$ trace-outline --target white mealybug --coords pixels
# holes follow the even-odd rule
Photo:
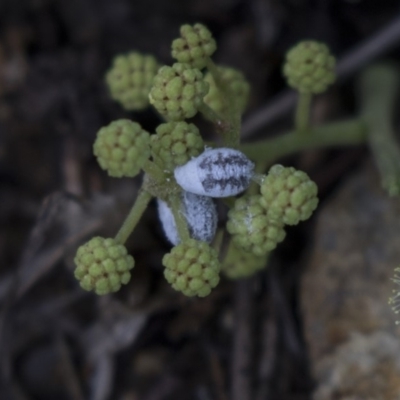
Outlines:
[[[202,154],[197,157],[192,159],[184,165],[176,168],[174,174],[177,183],[186,191],[200,195],[218,198],[237,195],[247,189],[253,176],[254,164],[240,151],[228,148],[220,148],[216,149],[206,149]]]
[[[216,207],[212,198],[198,195],[187,192],[183,192],[182,199],[182,203],[183,213],[187,221],[190,235],[193,239],[210,243],[214,238],[217,226],[217,214]],[[158,204],[158,213],[165,233],[168,239],[173,245],[177,245],[180,241],[172,211],[167,204],[167,203],[157,198]]]

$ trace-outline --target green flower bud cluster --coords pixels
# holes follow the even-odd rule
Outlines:
[[[125,119],[121,119],[112,122],[107,126],[103,127],[98,131],[96,139],[93,146],[93,150],[96,157],[101,168],[107,171],[110,176],[115,177],[133,177],[138,174],[146,161],[150,156],[150,137],[149,133],[142,129],[138,123]]]
[[[169,122],[160,124],[156,130],[156,134],[151,136],[151,149],[153,161],[163,169],[173,171],[175,167],[183,165],[193,157],[197,156],[204,151],[204,143],[197,127],[193,124],[186,123],[185,121],[181,121],[177,122]]]
[[[334,82],[336,77],[335,70],[335,59],[325,44],[314,41],[304,41],[291,48],[286,56],[286,62],[284,65],[283,72],[288,81],[288,85],[302,93],[311,93],[316,94],[324,92],[330,84]]]
[[[249,277],[253,275],[259,271],[265,268],[267,264],[267,255],[259,256],[256,255],[251,252],[247,252],[242,249],[235,246],[236,245],[231,244],[226,255],[223,263],[222,264],[221,270],[224,274],[224,275],[230,279],[239,279]]]
[[[286,167],[279,164],[272,166],[261,185],[261,195],[260,204],[264,207],[267,212],[269,217],[288,225],[296,225],[301,221],[308,219],[316,208],[318,204],[317,194],[318,190],[316,184],[310,179],[306,173],[296,170],[292,167]]]
[[[127,284],[131,278],[130,271],[134,266],[134,260],[132,256],[128,255],[125,246],[118,243],[112,238],[94,237],[87,243],[79,247],[75,259],[76,268],[74,273],[80,284],[83,289],[89,291],[94,291],[97,295],[102,295],[118,291],[122,284]]]
[[[229,102],[234,102],[234,109],[242,115],[248,104],[250,89],[250,85],[242,73],[234,68],[219,66],[218,70],[222,83],[227,89],[230,95],[228,99],[226,97],[218,88],[210,72],[206,74],[204,79],[209,85],[209,89],[208,93],[204,98],[205,103],[218,114],[225,115],[229,112]]]
[[[181,292],[187,296],[195,296],[204,297],[210,294],[211,290],[216,287],[219,282],[220,264],[218,257],[217,252],[206,243],[192,239],[189,239],[172,248],[171,252],[165,255],[162,262],[165,267],[164,276],[174,289]]]
[[[151,103],[167,121],[156,128],[156,134],[150,135],[137,123],[127,119],[116,120],[99,130],[92,149],[102,169],[114,177],[135,177],[142,169],[146,171],[144,182],[135,203],[114,239],[95,237],[77,250],[75,275],[83,289],[93,291],[100,295],[117,291],[130,280],[130,271],[134,266],[134,260],[123,245],[136,226],[152,197],[158,198],[160,219],[171,242],[177,245],[163,258],[164,276],[174,289],[188,296],[206,297],[218,284],[221,267],[217,252],[205,242],[213,241],[218,218],[213,198],[232,197],[247,190],[252,180],[259,181],[261,188],[260,194],[244,196],[235,200],[233,208],[228,212],[227,230],[233,238],[222,268],[226,276],[233,279],[249,276],[265,267],[267,256],[285,237],[285,225],[294,225],[310,216],[318,204],[317,187],[304,172],[278,165],[273,166],[262,180],[254,171],[255,164],[239,149],[240,114],[244,112],[249,96],[249,84],[240,72],[232,68],[214,66],[209,59],[216,49],[215,42],[207,28],[200,24],[182,26],[181,36],[172,43],[172,55],[180,62],[159,68],[154,57],[133,53],[117,57],[106,78],[112,97],[129,110],[139,110]],[[291,85],[306,93],[318,93],[333,81],[334,60],[324,45],[306,42],[289,52],[285,73]],[[211,120],[222,139],[222,147],[206,149],[198,127],[183,120],[195,116],[199,110]],[[210,69],[204,77],[201,71],[206,65]]]
[[[208,59],[215,51],[217,47],[216,43],[210,31],[202,24],[197,23],[194,25],[185,25],[181,26],[180,31],[181,37],[176,39],[172,43],[172,57],[181,63],[186,63],[196,68],[201,69],[205,67]]]
[[[113,64],[106,76],[106,81],[112,98],[117,101],[127,110],[143,110],[149,105],[149,101],[148,97],[153,80],[158,70],[159,66],[155,58],[150,55],[146,55],[136,52],[132,52],[124,55],[119,55],[114,59]]]
[[[262,256],[273,250],[286,236],[283,222],[270,218],[264,207],[260,205],[261,195],[251,195],[245,196],[236,200],[234,206],[228,213],[228,221],[226,227],[228,231],[232,236],[232,240],[237,246],[246,251],[251,252],[258,256]]]
[[[204,97],[208,91],[208,84],[203,80],[203,75],[199,69],[190,67],[190,65],[181,63],[175,63],[172,67],[168,66],[161,67],[154,79],[152,87],[149,96],[150,102],[157,110],[162,115],[169,120],[174,121],[183,120],[194,116],[203,102]]]

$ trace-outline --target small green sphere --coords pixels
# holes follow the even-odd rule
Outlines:
[[[250,277],[259,271],[265,268],[267,264],[268,255],[258,256],[251,252],[247,252],[237,247],[233,243],[229,247],[227,254],[222,265],[221,270],[226,277],[230,279],[238,279]]]
[[[151,144],[152,156],[155,163],[159,165],[162,169],[166,169],[172,171],[178,166],[186,164],[192,157],[196,157],[204,151],[204,143],[197,127],[193,124],[186,123],[185,121],[180,121],[178,122],[169,122],[160,124],[156,130],[156,134],[151,136]]]
[[[193,117],[197,112],[202,103],[204,97],[208,91],[208,84],[204,81],[202,73],[199,69],[190,67],[188,64],[176,63],[172,67],[168,66],[161,67],[154,79],[153,86],[149,95],[150,102],[157,110],[161,114],[167,119],[173,121],[178,121]]]
[[[98,131],[96,139],[93,146],[93,151],[102,169],[107,171],[110,176],[115,177],[134,177],[139,173],[145,162],[150,156],[150,136],[138,123],[125,119],[122,119],[111,122],[108,126],[103,127]]]
[[[279,220],[288,225],[296,225],[301,221],[308,219],[316,208],[318,204],[318,199],[317,197],[318,189],[316,185],[308,176],[305,172],[296,170],[292,167],[287,167],[277,164],[272,167],[261,185],[261,194],[260,203],[265,209],[270,217]]]
[[[288,51],[286,58],[283,70],[284,75],[287,79],[288,85],[302,93],[309,93],[316,94],[324,92],[336,79],[335,67],[336,63],[335,58],[330,52],[328,48],[325,44],[315,41],[309,41],[301,42]]]
[[[236,200],[233,208],[228,213],[228,221],[226,226],[228,231],[232,236],[232,239],[236,246],[248,252],[252,252],[255,256],[262,256],[273,250],[286,236],[283,225],[279,220],[271,219],[264,208],[260,204],[261,195],[252,195],[250,196],[245,196]]]
[[[186,63],[193,67],[200,69],[204,68],[208,59],[215,51],[217,47],[216,43],[210,31],[202,24],[197,23],[194,25],[185,25],[181,26],[180,31],[181,37],[176,39],[172,43],[172,57],[181,63]]]
[[[112,68],[106,73],[106,82],[112,98],[120,103],[124,109],[131,111],[144,109],[149,106],[149,101],[148,97],[153,80],[159,68],[159,65],[154,57],[150,55],[146,55],[136,52],[129,52],[131,53],[116,56],[113,61]]]
[[[165,255],[162,262],[165,267],[164,276],[174,289],[181,292],[185,295],[190,297],[195,296],[204,297],[210,294],[211,290],[216,287],[219,282],[219,275],[221,267],[217,252],[206,243],[192,239],[190,239],[172,248],[171,252]]]
[[[219,90],[210,72],[205,75],[205,81],[208,82],[210,87],[208,93],[204,98],[204,102],[218,114],[226,115],[229,111],[230,104],[227,102],[233,102],[233,105],[239,114],[243,114],[248,104],[250,89],[250,85],[242,73],[235,69],[229,67],[219,66],[218,70],[223,84],[229,89],[230,97],[226,98]]]
[[[131,278],[130,271],[134,266],[134,260],[132,256],[128,254],[125,246],[118,243],[112,238],[94,237],[88,242],[78,248],[77,253],[74,260],[76,267],[74,274],[83,289],[89,291],[94,291],[97,295],[102,295],[118,291],[122,284],[127,284]]]

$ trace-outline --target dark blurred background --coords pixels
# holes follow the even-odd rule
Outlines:
[[[252,85],[250,105],[243,120],[250,120],[259,109],[269,104],[286,88],[280,71],[285,52],[299,40],[309,38],[325,41],[339,58],[384,29],[399,12],[399,1],[392,0],[132,0],[0,0],[0,400],[92,400],[233,399],[232,389],[239,376],[246,394],[241,400],[292,400],[309,399],[313,388],[307,349],[303,339],[301,316],[298,311],[297,296],[302,257],[311,244],[313,221],[289,230],[287,239],[273,258],[269,269],[251,280],[237,284],[224,280],[211,296],[202,300],[189,300],[171,290],[162,277],[161,257],[169,248],[157,223],[154,203],[148,209],[142,222],[127,244],[136,261],[132,282],[118,294],[100,298],[82,291],[73,277],[73,257],[78,245],[95,234],[113,236],[135,198],[141,179],[109,179],[98,167],[90,149],[99,128],[120,117],[135,119],[152,133],[159,122],[156,112],[128,113],[109,98],[103,79],[114,55],[132,50],[154,54],[162,63],[171,64],[170,45],[183,23],[203,22],[214,34],[219,46],[214,61],[241,69]],[[363,149],[309,152],[291,159],[292,163],[302,167],[319,183],[322,201],[338,185],[348,169],[359,164],[366,157]],[[354,73],[315,102],[314,118],[317,123],[340,116],[348,116],[355,111]],[[250,132],[249,138],[279,133],[291,125],[291,113],[282,113],[283,118],[268,121],[268,128]],[[243,357],[249,368],[238,372],[237,359]],[[211,129],[198,118],[200,126]],[[396,58],[393,49],[387,56]]]

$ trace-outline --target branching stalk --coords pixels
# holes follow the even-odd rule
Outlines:
[[[364,120],[357,119],[334,123],[313,129],[306,135],[298,135],[296,131],[290,132],[279,136],[264,140],[247,144],[242,144],[240,148],[249,158],[256,162],[262,162],[267,165],[284,156],[290,155],[303,150],[332,146],[344,146],[362,144],[366,139],[366,124]]]
[[[122,244],[124,244],[130,235],[133,231],[139,221],[152,197],[152,195],[142,189],[139,193],[137,198],[126,219],[115,237],[116,241]]]
[[[392,123],[395,100],[398,93],[399,85],[399,70],[392,65],[374,65],[365,70],[361,75],[359,83],[361,107],[361,116],[368,125],[368,142],[380,172],[383,186],[390,196],[396,196],[400,194],[400,149],[394,134]]]
[[[144,171],[146,173],[156,180],[164,180],[165,176],[165,175],[161,168],[156,164],[153,161],[147,160],[142,168]]]
[[[182,211],[182,202],[180,196],[170,196],[169,201],[169,205],[172,211],[175,221],[177,229],[181,242],[185,241],[190,239],[190,236],[187,223]]]
[[[231,148],[236,148],[239,146],[240,140],[241,116],[236,106],[234,99],[234,95],[231,91],[230,87],[223,80],[220,72],[215,64],[209,57],[206,65],[219,91],[222,95],[222,100],[224,103],[224,108],[227,110],[226,115],[223,116],[223,120],[227,120],[228,122],[226,131],[224,135],[224,145]]]
[[[309,127],[310,111],[312,95],[311,93],[299,93],[297,103],[295,118],[295,128],[297,132],[301,135],[306,135],[309,131]]]

